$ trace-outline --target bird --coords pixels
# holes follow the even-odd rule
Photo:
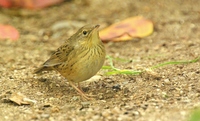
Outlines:
[[[34,70],[35,75],[36,74],[40,74],[44,71],[50,71],[54,70],[58,72],[64,77],[65,77],[71,86],[80,93],[81,96],[86,99],[89,100],[91,99],[83,92],[80,86],[80,82],[87,80],[93,76],[100,70],[104,63],[105,59],[106,53],[104,45],[99,36],[99,30],[100,25],[88,25],[81,27],[78,31],[66,40],[57,50],[53,52],[49,59],[45,62],[38,68]],[[78,87],[74,84],[78,82]]]

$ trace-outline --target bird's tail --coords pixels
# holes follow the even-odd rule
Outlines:
[[[51,71],[53,69],[50,67],[49,67],[44,66],[40,67],[36,69],[35,69],[33,73],[38,74],[44,71]]]

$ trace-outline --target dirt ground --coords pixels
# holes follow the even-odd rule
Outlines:
[[[200,55],[200,1],[198,0],[140,0],[109,0],[105,1],[95,0],[73,0],[62,4],[36,11],[17,9],[0,9],[0,23],[9,24],[15,26],[19,31],[21,35],[19,40],[15,42],[11,41],[0,41],[0,121],[75,121],[81,120],[96,121],[112,121],[116,120],[121,121],[186,121],[191,114],[191,110],[200,106],[200,62],[180,65],[169,65],[154,70],[154,74],[148,73],[144,73],[140,75],[114,75],[110,76],[104,75],[105,70],[101,70],[96,77],[89,81],[83,82],[81,84],[86,94],[96,95],[95,100],[89,101],[83,100],[75,90],[69,86],[66,80],[56,72],[51,72],[40,75],[36,75],[32,74],[33,70],[41,65],[50,55],[54,50],[79,28],[87,24],[100,24],[102,28],[131,16],[141,15],[153,21],[155,29],[152,35],[145,38],[124,42],[115,42],[105,43],[107,54],[115,58],[120,58],[132,61],[123,62],[114,60],[114,64],[117,68],[138,70],[140,68],[147,68],[164,62],[182,60],[190,60],[194,59]],[[8,100],[11,95],[20,92],[30,99],[37,102],[30,105],[18,105]],[[103,65],[109,65],[108,60]]]

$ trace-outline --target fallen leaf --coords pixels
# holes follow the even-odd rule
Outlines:
[[[26,105],[37,103],[36,102],[35,100],[32,100],[28,98],[24,95],[22,93],[18,92],[19,93],[13,93],[9,99],[13,102],[19,105],[23,105],[21,104]]]
[[[0,24],[0,39],[6,39],[17,40],[19,37],[19,33],[17,29],[12,26],[8,25],[4,25]]]
[[[7,8],[11,6],[10,1],[8,0],[0,0],[0,6]]]
[[[145,37],[149,35],[153,32],[153,25],[152,21],[148,20],[141,16],[137,16],[135,17],[131,17],[117,23],[115,23],[106,28],[101,30],[99,33],[102,40],[103,41],[123,41],[132,40],[134,38],[140,38]]]
[[[7,8],[14,7],[18,7],[31,9],[35,9],[42,8],[52,5],[62,2],[64,1],[62,0],[0,0],[0,6]]]

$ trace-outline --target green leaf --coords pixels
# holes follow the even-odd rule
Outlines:
[[[106,69],[111,71],[106,72],[106,75],[110,75],[123,74],[128,74],[137,75],[142,73],[146,71],[147,69],[148,71],[148,68],[144,69],[145,70],[140,70],[136,71],[127,69],[121,69],[114,67],[113,61],[113,57],[109,56],[105,57],[108,58],[110,66],[103,66],[102,69]],[[200,59],[200,57],[198,57],[192,60],[186,61],[173,61],[161,63],[151,67],[150,66],[149,70],[152,70],[163,66],[170,65],[185,64],[194,63],[199,61]]]
[[[200,109],[197,109],[192,112],[192,113],[189,121],[200,121]]]

